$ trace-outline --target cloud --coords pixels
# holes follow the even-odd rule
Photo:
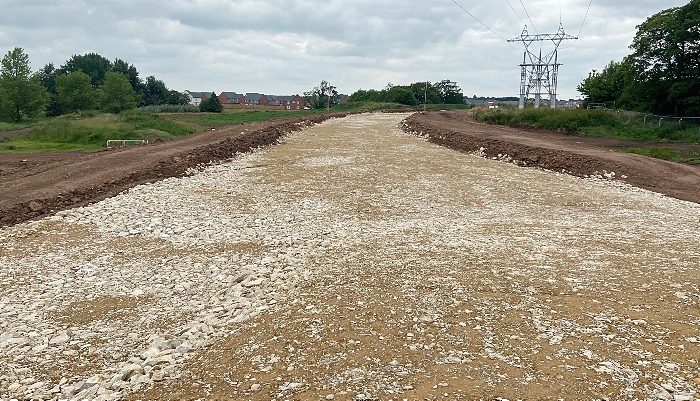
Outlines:
[[[575,86],[594,68],[600,69],[612,60],[620,60],[627,54],[637,25],[656,12],[687,3],[679,0],[495,0],[488,2],[456,1],[485,25],[479,23],[450,0],[352,0],[309,0],[287,1],[255,0],[114,0],[98,2],[67,0],[49,2],[36,0],[17,2],[0,0],[3,10],[0,16],[0,51],[6,52],[18,45],[26,50],[35,70],[50,62],[60,66],[73,55],[95,52],[110,59],[121,58],[135,65],[143,77],[154,75],[174,89],[256,92],[279,94],[302,93],[326,79],[344,92],[350,93],[360,88],[383,88],[387,83],[406,84],[413,81],[450,79],[458,82],[466,94],[508,96],[518,93],[522,44],[504,41],[519,36],[526,24],[530,33],[555,33],[561,23],[569,34],[580,35],[579,41],[562,43],[559,58],[561,64],[559,86],[560,98],[577,96]]]

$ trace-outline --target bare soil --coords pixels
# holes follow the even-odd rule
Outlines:
[[[283,135],[323,121],[327,119],[345,116],[349,113],[330,113],[316,116],[279,119],[264,122],[218,128],[173,140],[154,143],[148,145],[106,150],[98,152],[74,152],[23,154],[0,154],[0,226],[8,226],[29,220],[41,218],[59,211],[96,202],[115,195],[129,188],[145,183],[185,175],[189,169],[230,158],[236,154],[273,144]]]
[[[28,154],[0,154],[0,226],[8,226],[49,215],[59,211],[99,201],[137,185],[186,174],[189,169],[230,158],[234,154],[274,143],[284,134],[330,118],[344,116],[349,113],[334,113],[309,117],[280,119],[267,122],[225,127],[173,140],[148,145],[89,153],[78,152]],[[612,148],[660,146],[654,143],[568,135],[562,133],[524,128],[511,128],[475,122],[467,111],[416,113],[407,120],[408,129],[430,135],[431,142],[461,151],[473,152],[483,148],[487,156],[507,155],[528,165],[582,176],[614,171],[618,180],[624,175],[627,183],[684,200],[700,203],[700,167],[680,164],[632,154],[614,152]],[[674,149],[690,152],[700,152],[699,144],[674,144]]]
[[[527,166],[534,166],[578,176],[588,176],[614,172],[617,179],[622,179],[629,184],[680,199],[700,203],[700,167],[667,161],[634,154],[618,152],[614,149],[664,147],[688,154],[700,152],[700,144],[660,143],[614,138],[602,138],[533,129],[526,127],[514,128],[475,122],[468,111],[449,111],[412,115],[407,122],[407,129],[429,135],[431,142],[464,152],[474,152],[484,148],[483,152],[489,157],[509,156]]]

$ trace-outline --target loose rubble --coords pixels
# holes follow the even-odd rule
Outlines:
[[[580,178],[457,153],[417,139],[396,128],[405,115],[372,114],[333,120],[286,138],[281,145],[244,155],[184,177],[143,185],[93,205],[58,213],[53,217],[0,230],[0,399],[245,398],[256,399],[418,399],[531,398],[642,399],[682,400],[700,396],[699,325],[700,206],[655,194],[608,178]]]

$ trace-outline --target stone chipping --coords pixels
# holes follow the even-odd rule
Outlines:
[[[0,399],[98,399],[192,397],[332,399],[536,398],[637,399],[690,400],[700,397],[700,275],[700,206],[615,182],[614,174],[586,179],[510,164],[506,155],[495,161],[450,151],[399,130],[402,114],[367,114],[332,120],[288,137],[280,144],[192,172],[189,176],[142,185],[93,205],[62,212],[43,220],[0,229]]]

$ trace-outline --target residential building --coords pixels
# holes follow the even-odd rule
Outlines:
[[[244,101],[245,105],[249,106],[266,105],[268,100],[266,96],[258,93],[246,93],[244,97]]]
[[[201,104],[203,92],[195,92],[187,90],[186,89],[183,93],[188,97],[189,101],[189,103],[193,105],[198,106]]]
[[[289,110],[300,110],[304,109],[305,102],[303,98],[297,94],[292,96],[279,96],[278,98],[279,102],[284,109]]]
[[[235,92],[222,92],[218,97],[222,105],[229,104],[244,104],[245,100],[245,96],[242,94],[238,94]]]

